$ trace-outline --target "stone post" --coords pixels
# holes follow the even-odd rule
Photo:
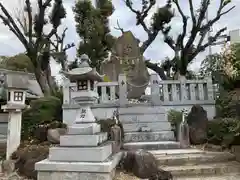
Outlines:
[[[70,104],[70,88],[69,90],[70,84],[70,80],[69,79],[64,77],[63,84],[64,82],[63,91],[63,104]]]
[[[127,96],[127,83],[126,76],[124,74],[120,74],[118,79],[119,85],[119,102],[120,106],[123,106],[127,104],[128,103]]]
[[[22,111],[23,107],[18,106],[11,108],[8,106],[6,105],[1,108],[5,110],[4,111],[9,113],[8,116],[8,123],[7,140],[6,158],[6,160],[8,160],[10,159],[13,152],[15,152],[20,144],[21,138],[21,131],[22,115]]]
[[[207,90],[208,100],[214,100],[214,92],[212,80],[212,77],[211,76],[207,78]]]
[[[186,81],[186,77],[184,76],[179,76],[180,84],[181,99],[182,103],[183,102],[187,100],[187,96]]]
[[[150,78],[151,84],[151,101],[152,105],[159,105],[161,104],[160,95],[159,79],[157,74],[151,74]]]

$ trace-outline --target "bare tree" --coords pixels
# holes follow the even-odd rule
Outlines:
[[[206,16],[211,0],[202,0],[199,8],[194,10],[193,0],[187,0],[191,16],[189,18],[184,12],[180,5],[179,0],[168,0],[165,6],[157,9],[152,18],[152,23],[149,28],[145,22],[146,16],[147,18],[149,12],[156,4],[156,0],[142,0],[142,10],[136,10],[133,8],[131,0],[124,0],[127,6],[132,12],[136,14],[137,25],[141,25],[148,35],[148,39],[140,46],[143,54],[149,46],[156,38],[160,31],[164,36],[164,42],[174,51],[175,55],[172,60],[176,67],[177,72],[180,75],[185,75],[187,71],[187,67],[189,63],[193,61],[196,56],[201,52],[202,52],[208,47],[214,44],[220,36],[224,33],[227,28],[225,27],[219,30],[205,42],[206,37],[207,33],[214,24],[219,21],[221,17],[231,11],[235,6],[233,6],[227,9],[227,7],[231,1],[229,0],[219,0],[218,8],[215,17],[206,22]],[[171,11],[172,4],[176,5],[176,8],[182,19],[182,31],[175,40],[169,34],[170,28],[169,24],[174,14]],[[163,68],[157,64],[152,63],[149,61],[146,62],[147,67],[158,73],[163,80],[167,79]],[[187,37],[187,28],[190,24],[191,28],[190,37]],[[189,19],[191,20],[191,24],[189,23]]]
[[[61,24],[61,20],[67,15],[63,6],[62,0],[37,0],[36,11],[38,12],[33,13],[32,6],[30,0],[25,0],[24,12],[23,16],[19,16],[16,20],[9,12],[1,2],[0,5],[2,14],[0,14],[0,18],[3,22],[18,39],[26,49],[26,54],[30,59],[34,67],[34,72],[37,80],[44,94],[47,95],[54,94],[56,89],[54,80],[51,75],[50,59],[53,55],[52,51],[55,50],[56,53],[56,47],[52,48],[53,43],[55,45],[63,42],[63,40],[59,41],[59,39],[55,42],[53,42],[53,36],[58,37],[57,30]],[[45,32],[44,29],[46,26],[50,26],[51,28],[49,32]],[[61,48],[57,51],[66,50],[69,48]],[[48,14],[48,10],[51,10],[49,14]],[[46,15],[50,16],[46,19]]]

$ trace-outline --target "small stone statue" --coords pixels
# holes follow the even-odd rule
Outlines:
[[[189,127],[185,117],[187,113],[187,112],[184,108],[182,111],[182,122],[180,123],[179,130],[179,141],[182,148],[188,148],[190,146],[189,133]]]
[[[116,110],[113,114],[113,121],[115,122],[113,126],[111,128],[111,140],[114,141],[113,146],[113,153],[119,152],[122,146],[123,138],[123,129],[122,125],[119,120],[118,117],[118,113]]]

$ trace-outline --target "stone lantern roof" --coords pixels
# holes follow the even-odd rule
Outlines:
[[[66,76],[66,77],[73,81],[80,80],[86,80],[101,81],[99,82],[103,81],[103,79],[104,75],[100,75],[96,70],[97,69],[93,68],[90,67],[88,62],[90,61],[89,57],[85,54],[83,54],[80,58],[81,62],[78,68],[75,68],[67,72],[66,71],[62,73]]]

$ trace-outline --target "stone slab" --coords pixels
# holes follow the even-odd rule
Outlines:
[[[114,178],[115,174],[115,170],[112,171],[114,172],[108,173],[97,173],[79,172],[65,172],[59,171],[53,172],[43,171],[39,171],[38,174],[37,179],[40,180],[111,180]]]
[[[113,155],[109,157],[109,158],[102,162],[63,162],[49,161],[49,159],[46,159],[36,163],[35,166],[35,170],[40,171],[47,171],[52,172],[56,171],[65,172],[87,172],[92,173],[90,172],[101,173],[109,173],[113,171],[115,169],[122,157],[122,152],[120,152],[118,153]]]
[[[112,145],[111,143],[107,143],[97,147],[53,147],[49,149],[49,160],[52,161],[60,161],[67,162],[71,161],[80,162],[101,162],[106,160],[112,153]]]
[[[159,132],[135,132],[125,133],[124,136],[124,142],[144,142],[161,141],[175,141],[174,132],[172,131],[163,131]]]
[[[171,131],[172,128],[169,122],[155,122],[153,123],[129,123],[131,124],[127,123],[123,124],[124,132],[138,132],[144,127],[148,127],[151,131],[155,132],[164,131]]]
[[[162,149],[166,150],[171,149],[180,149],[180,143],[173,141],[160,141],[158,142],[138,142],[124,143],[123,148],[126,150],[135,150],[139,149],[152,150],[157,150]]]
[[[157,159],[158,165],[176,166],[187,165],[195,165],[212,163],[216,163],[233,161],[235,160],[235,156],[233,154],[226,152],[208,152],[206,153],[190,154],[164,155],[165,154],[159,155],[155,155],[155,156]]]
[[[65,135],[60,137],[60,146],[76,147],[77,146],[97,146],[106,141],[108,137],[107,138],[107,133],[97,133],[99,134],[89,135]]]
[[[119,115],[119,119],[120,119],[122,123],[139,123],[139,122],[143,123],[148,122],[146,123],[155,122],[164,121],[168,121],[167,118],[167,114],[122,114],[124,115]]]
[[[100,132],[100,125],[96,123],[88,123],[84,124],[75,124],[71,126],[68,127],[68,133],[66,134],[71,135],[88,135],[95,134]]]
[[[227,162],[223,163],[205,164],[192,165],[176,166],[158,166],[164,170],[169,171],[176,177],[186,176],[194,176],[196,177],[206,175],[225,175],[229,173],[239,173],[240,171],[240,164],[236,162]]]
[[[119,108],[118,113],[119,111],[119,115],[132,114],[166,114],[166,110],[165,109],[158,106],[138,106],[136,107],[131,107]]]

